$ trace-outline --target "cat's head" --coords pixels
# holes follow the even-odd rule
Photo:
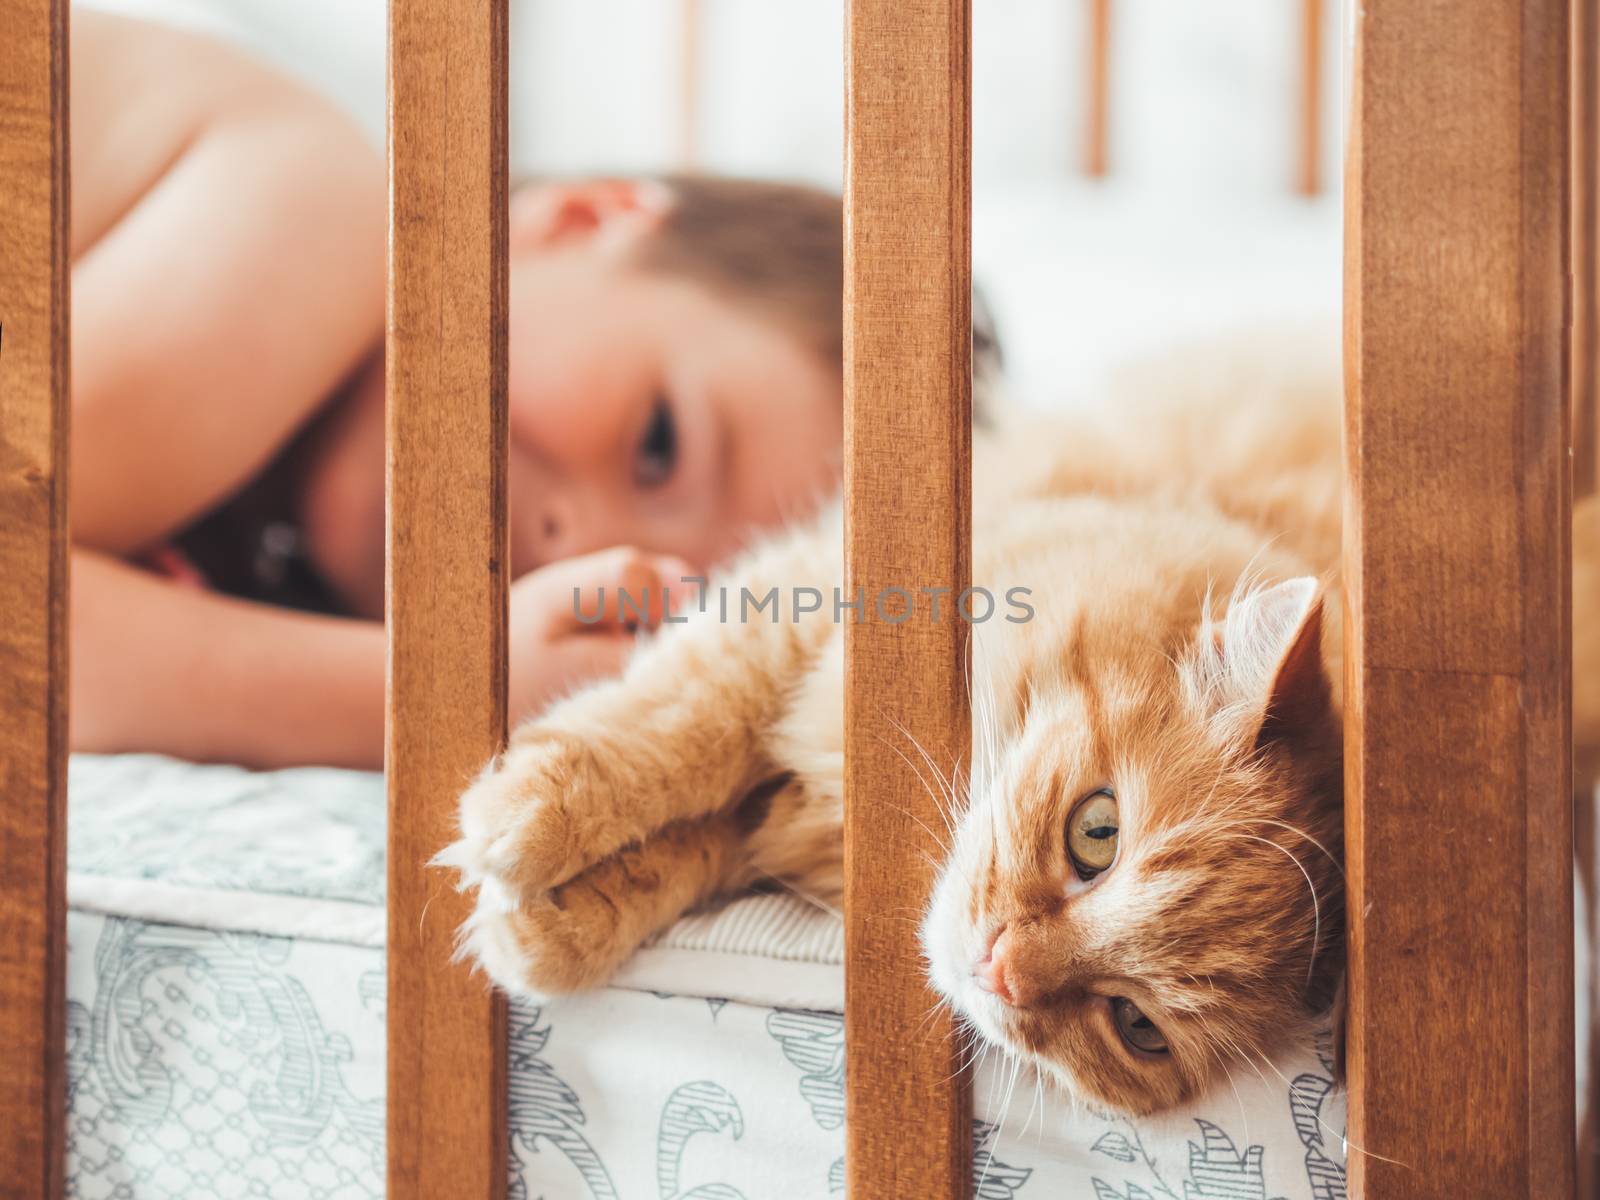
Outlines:
[[[1343,963],[1341,744],[1339,714],[1322,652],[1323,600],[1316,580],[1298,579],[1236,594],[1220,620],[1201,614],[1167,646],[1145,656],[1095,654],[1093,629],[1078,628],[1066,667],[1022,682],[1011,731],[976,777],[922,932],[933,985],[982,1036],[1031,1062],[1075,1096],[1135,1114],[1164,1109],[1195,1096],[1223,1070],[1260,1061],[1329,1006]]]

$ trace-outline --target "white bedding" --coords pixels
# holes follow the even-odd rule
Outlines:
[[[72,761],[69,843],[69,1196],[82,1197],[372,1197],[383,1194],[383,790],[378,776],[327,769],[256,773],[145,756],[77,757]],[[612,988],[542,1006],[514,1005],[511,1033],[512,1196],[558,1200],[749,1200],[829,1197],[842,1192],[841,930],[834,919],[790,898],[764,896],[688,919],[633,960]],[[1257,1073],[1248,1071],[1190,1110],[1140,1122],[1071,1107],[991,1058],[977,1074],[977,1175],[983,1200],[1092,1196],[1096,1200],[1328,1200],[1343,1198],[1343,1105],[1314,1046]]]

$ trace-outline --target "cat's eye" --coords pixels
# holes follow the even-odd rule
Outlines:
[[[1100,789],[1087,795],[1077,803],[1068,819],[1066,837],[1068,854],[1079,877],[1087,881],[1109,868],[1117,858],[1119,839],[1118,801],[1109,789]]]
[[[641,487],[650,488],[661,486],[670,478],[676,467],[679,455],[679,442],[677,424],[671,406],[664,397],[657,397],[649,421],[635,450],[633,469],[635,482]]]
[[[1165,1038],[1157,1027],[1132,1001],[1122,997],[1116,997],[1111,1002],[1113,1017],[1119,1034],[1130,1047],[1146,1053],[1165,1053],[1168,1048]]]

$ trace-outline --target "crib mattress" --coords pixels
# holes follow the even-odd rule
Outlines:
[[[257,773],[148,756],[76,756],[71,763],[69,835],[68,1196],[89,1198],[224,1197],[381,1197],[384,1177],[384,794],[379,776],[326,769]],[[634,958],[612,987],[581,997],[511,1007],[509,1040],[511,1196],[551,1200],[820,1200],[843,1193],[842,931],[835,919],[787,896],[759,896],[688,918]],[[980,1200],[1054,1200],[1335,1200],[1343,1197],[1343,1098],[1333,1087],[1325,1041],[1238,1077],[1188,1110],[1138,1121],[1074,1106],[1044,1090],[1030,1073],[989,1056],[977,1072],[974,1179]]]

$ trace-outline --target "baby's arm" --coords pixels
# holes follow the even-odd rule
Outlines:
[[[195,35],[85,10],[73,11],[73,329],[71,463],[73,537],[77,544],[124,556],[156,542],[210,509],[256,473],[382,341],[385,187],[382,154],[329,102],[231,48]]]
[[[251,603],[175,583],[93,551],[79,550],[73,555],[71,597],[71,744],[76,751],[156,751],[202,761],[233,761],[266,768],[307,762],[372,768],[382,764],[385,632],[379,623],[313,615]]]
[[[311,763],[377,768],[382,763],[385,639],[381,623],[295,612],[186,587],[96,552],[81,549],[73,554],[71,624],[71,747],[88,751],[156,751],[202,761],[233,761],[264,768]],[[688,572],[683,564],[621,547],[553,564],[516,581],[510,601],[510,718],[513,723],[533,715],[561,693],[619,670],[635,643],[624,623],[639,616],[615,603],[619,587],[636,597]],[[653,624],[662,614],[655,604],[644,623]]]
[[[385,181],[381,155],[331,104],[233,49],[191,34],[77,8],[72,13],[72,446],[72,745],[81,749],[145,749],[264,765],[311,761],[376,766],[381,757],[384,656],[381,626],[275,610],[177,586],[117,560],[165,539],[253,477],[382,339]]]

